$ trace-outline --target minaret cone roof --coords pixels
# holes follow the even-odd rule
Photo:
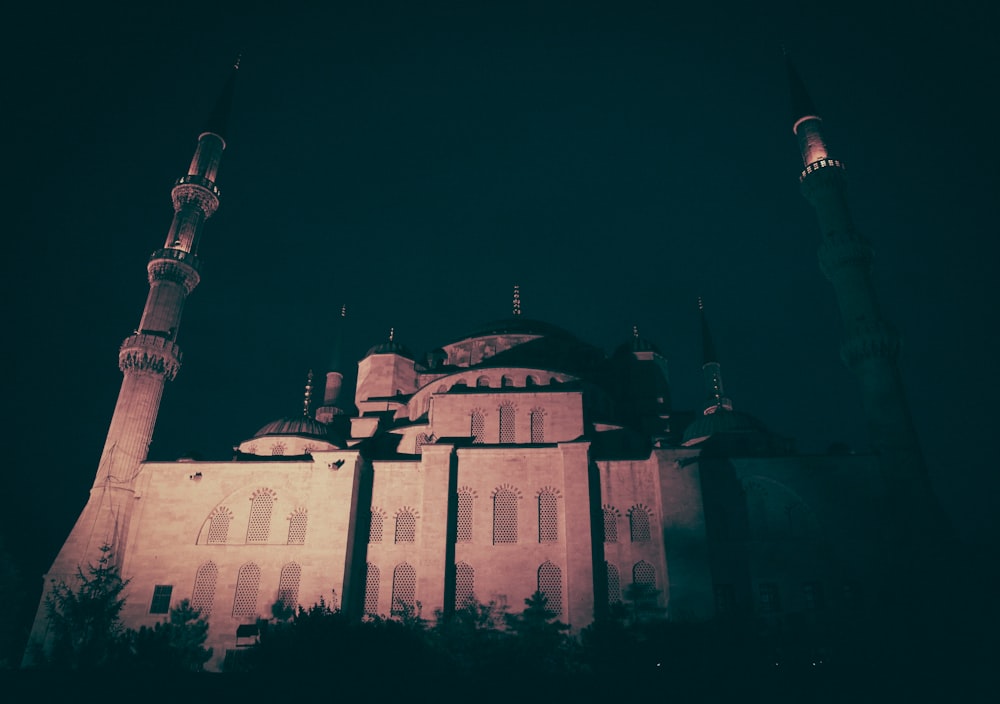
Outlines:
[[[240,64],[240,57],[237,57],[232,69],[206,125],[205,131],[213,133],[225,140],[235,91],[235,86]]]

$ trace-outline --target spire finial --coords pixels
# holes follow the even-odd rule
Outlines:
[[[312,369],[310,369],[307,375],[307,379],[305,387],[303,407],[303,415],[307,417],[309,416],[310,410],[312,390],[312,383],[314,375]]]
[[[237,54],[233,67],[234,70],[238,70],[240,66],[240,64],[242,57],[242,52],[241,52]]]
[[[521,316],[520,292],[520,288],[518,284],[514,284],[513,289],[513,316]]]
[[[639,337],[639,330],[637,325],[633,325],[632,328],[632,334],[634,339],[638,339]]]
[[[701,296],[698,296],[697,301],[699,311],[704,311],[704,307],[703,300]]]
[[[341,319],[346,318],[347,308],[346,302],[341,305],[340,315]]]
[[[393,342],[394,340],[394,326],[390,328],[389,336],[388,338],[389,342]]]

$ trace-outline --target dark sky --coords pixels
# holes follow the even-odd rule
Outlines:
[[[856,382],[838,358],[839,321],[831,288],[817,267],[817,222],[798,190],[799,157],[792,131],[780,44],[792,53],[822,115],[833,154],[847,162],[854,218],[875,244],[875,280],[886,316],[905,336],[901,366],[934,484],[966,538],[994,530],[997,464],[986,452],[995,431],[1000,343],[996,329],[996,141],[997,11],[985,2],[891,11],[842,3],[698,3],[699,10],[679,11],[666,2],[328,3],[323,11],[140,3],[102,10],[58,2],[13,18],[4,28],[6,152],[3,296],[9,381],[4,398],[12,492],[3,523],[8,549],[39,574],[47,567],[87,497],[119,386],[116,347],[137,326],[146,295],[145,260],[164,240],[171,216],[170,187],[184,171],[236,53],[244,58],[220,181],[224,200],[203,235],[203,282],[190,298],[179,334],[186,365],[165,394],[150,458],[173,459],[190,449],[217,460],[271,419],[298,412],[306,370],[325,371],[333,321],[342,302],[351,309],[347,359],[356,361],[394,325],[397,339],[419,353],[441,345],[484,322],[509,315],[512,284],[521,284],[524,315],[555,323],[610,352],[638,326],[670,359],[675,407],[691,409],[702,401],[697,295],[705,298],[730,397],[805,452],[821,452],[836,440],[867,448]]]

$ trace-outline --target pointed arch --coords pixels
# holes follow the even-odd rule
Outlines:
[[[289,524],[287,544],[305,544],[308,515],[306,508],[298,507],[289,517]]]
[[[459,609],[475,603],[475,595],[474,591],[475,573],[473,568],[465,562],[460,562],[456,564],[455,600],[455,607]]]
[[[562,588],[561,569],[550,561],[547,561],[539,567],[538,572],[537,590],[546,596],[548,608],[558,614],[562,614]]]
[[[639,504],[634,506],[629,509],[630,534],[630,539],[632,543],[645,542],[651,541],[650,516],[648,511],[643,505]]]
[[[475,497],[474,492],[466,487],[461,487],[458,492],[457,511],[457,523],[456,542],[463,543],[471,543],[473,540],[473,515],[474,501]]]
[[[378,612],[378,602],[380,583],[380,572],[378,567],[369,561],[366,565],[366,581],[364,603],[364,611],[365,615],[376,615]]]
[[[412,612],[416,607],[415,599],[416,577],[414,568],[405,562],[396,566],[393,573],[391,614],[403,614],[408,611]]]
[[[301,574],[301,566],[293,562],[283,566],[280,574],[277,600],[281,602],[285,607],[295,609],[298,605],[298,597]]]
[[[214,562],[210,561],[201,565],[197,570],[191,600],[191,606],[199,611],[202,616],[206,618],[211,615],[214,601],[218,572],[218,568]]]
[[[245,618],[257,615],[257,600],[259,591],[260,575],[260,568],[254,563],[247,563],[240,567],[236,585],[232,615],[237,618]]]
[[[513,544],[518,542],[518,494],[514,488],[504,485],[493,493],[493,544]]]
[[[502,444],[512,444],[516,443],[516,408],[514,404],[510,402],[505,402],[499,406],[498,410],[499,422],[499,442]]]
[[[251,497],[251,502],[246,541],[248,543],[267,543],[269,538],[271,519],[276,496],[273,490],[266,488],[256,490]]]
[[[228,542],[229,527],[234,516],[233,512],[226,506],[220,506],[213,510],[210,516],[209,526],[206,541],[209,544],[223,544]]]

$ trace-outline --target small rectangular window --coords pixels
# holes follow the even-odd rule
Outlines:
[[[165,614],[169,612],[172,589],[172,585],[155,585],[149,613],[158,614]]]

